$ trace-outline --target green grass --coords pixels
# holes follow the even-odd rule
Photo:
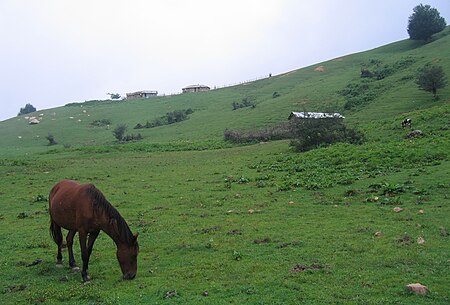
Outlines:
[[[450,74],[448,29],[427,45],[403,41],[369,51],[322,63],[325,72],[313,71],[317,65],[252,83],[203,93],[125,102],[92,102],[41,111],[44,115],[40,125],[28,126],[23,117],[0,122],[0,265],[0,289],[2,304],[354,304],[450,304],[448,261],[450,221],[449,192],[449,135],[450,87],[438,91],[441,100],[433,102],[431,94],[418,90],[411,75],[427,62],[438,62]],[[115,254],[115,244],[102,232],[95,245],[90,264],[91,283],[83,286],[80,274],[71,273],[67,265],[67,253],[63,252],[65,268],[56,268],[56,246],[50,237],[46,198],[52,186],[63,178],[95,184],[126,219],[133,232],[139,232],[140,253],[137,278],[132,281],[123,281]],[[284,122],[291,111],[313,110],[343,112],[347,122],[363,130],[368,140],[362,145],[337,144],[303,153],[293,153],[288,140],[237,147],[223,141],[223,132],[227,127],[235,130],[256,128]],[[346,100],[338,93],[350,83],[359,82],[360,67],[374,58],[390,66],[409,55],[415,59],[412,65],[370,85],[381,88],[374,100],[347,111],[343,109]],[[136,143],[116,144],[111,131],[116,124],[125,123],[130,127],[162,116],[169,112],[189,108],[194,110],[189,119],[180,123],[140,130],[145,140]],[[411,140],[404,138],[409,131],[398,125],[405,116],[412,118],[414,129],[421,129],[426,136]],[[428,286],[431,292],[424,297],[405,291],[405,285],[418,282]],[[256,108],[232,109],[232,104],[246,97],[256,101]],[[104,119],[111,120],[113,126],[92,127],[90,122]],[[51,132],[60,144],[49,147],[44,137]],[[298,265],[321,267],[301,272],[293,272]],[[81,264],[77,238],[74,253]],[[33,266],[26,266],[39,259],[43,262]],[[402,207],[402,212],[394,213],[393,207]],[[281,94],[276,99],[272,96],[275,91]]]

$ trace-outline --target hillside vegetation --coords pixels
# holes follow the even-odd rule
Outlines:
[[[42,118],[39,124],[30,126],[24,115],[0,122],[0,250],[2,304],[309,304],[450,304],[449,244],[450,216],[449,196],[450,146],[450,85],[438,91],[438,100],[415,85],[417,70],[430,63],[442,66],[450,76],[450,27],[426,44],[405,40],[365,52],[346,56],[247,84],[204,92],[129,101],[89,101],[41,111],[28,115]],[[67,252],[63,252],[65,268],[55,268],[56,248],[48,232],[48,191],[60,179],[72,179],[96,185],[127,220],[133,232],[139,232],[140,255],[137,278],[132,281],[122,281],[113,243],[103,232],[95,244],[89,267],[92,282],[82,285],[80,274],[72,273],[67,265]],[[346,124],[363,132],[367,140],[361,145],[342,143],[298,153],[291,149],[287,140],[236,146],[223,140],[225,129],[246,131],[285,123],[291,111],[338,112],[344,114]],[[128,133],[141,133],[143,140],[118,144],[112,130],[119,124],[128,124]],[[134,126],[157,120],[188,109],[192,110],[182,120],[135,130]],[[407,292],[405,285],[418,282],[429,287],[429,293],[425,296]],[[405,137],[411,130],[400,125],[403,118],[412,118],[412,129],[420,129],[424,136],[410,139]],[[74,245],[76,261],[82,264],[77,238]],[[48,134],[52,134],[58,144],[49,146]]]

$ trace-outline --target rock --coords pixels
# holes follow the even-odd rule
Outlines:
[[[424,210],[423,209],[419,210],[418,214],[419,213],[420,214],[424,214]]]
[[[380,231],[378,231],[374,233],[375,238],[376,237],[379,237],[383,236],[383,233]]]
[[[170,291],[166,292],[165,297],[166,299],[178,296],[177,293],[177,291],[175,290]]]
[[[407,290],[411,291],[418,294],[425,295],[429,292],[428,287],[423,285],[419,283],[413,283],[415,284],[410,284],[406,285]]]
[[[37,118],[33,117],[31,118],[30,118],[28,123],[31,125],[39,124],[40,122]]]
[[[425,242],[424,238],[422,237],[418,237],[417,242],[419,244],[424,244]]]
[[[423,132],[420,130],[413,130],[415,131],[411,131],[408,135],[407,133],[406,138],[411,139],[420,137],[424,136]]]
[[[393,210],[394,212],[398,213],[402,211],[403,211],[403,209],[399,207],[395,207]]]

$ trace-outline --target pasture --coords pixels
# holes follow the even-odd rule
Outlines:
[[[450,86],[438,90],[439,100],[418,89],[414,81],[417,70],[429,63],[438,63],[450,75],[450,37],[448,28],[423,45],[407,40],[247,84],[207,92],[124,102],[92,101],[39,111],[39,125],[28,125],[24,116],[0,122],[0,291],[2,304],[450,304],[450,273],[449,136]],[[89,265],[90,283],[82,284],[80,273],[73,273],[69,267],[67,250],[63,251],[63,268],[55,268],[57,248],[49,233],[48,196],[53,185],[63,179],[95,184],[126,220],[133,232],[139,232],[138,272],[134,280],[124,282],[116,256],[115,243],[102,231],[95,244]],[[285,122],[290,111],[340,111],[348,124],[364,132],[367,141],[363,145],[336,144],[302,153],[294,152],[286,140],[236,146],[223,140],[224,129],[251,130]],[[160,118],[169,112],[189,108],[194,112],[180,123],[139,130],[144,140],[131,143],[116,143],[111,129],[118,124],[128,124],[130,134],[134,125]],[[362,79],[361,68],[380,69],[387,74],[384,79]],[[424,136],[407,140],[410,129],[401,127],[401,120],[412,118],[412,129],[420,129]],[[407,291],[405,285],[419,282],[429,288],[429,294],[420,295]],[[74,244],[75,260],[82,265],[77,234]],[[256,106],[233,109],[232,104],[249,100]],[[50,132],[59,144],[49,146],[45,138]],[[92,122],[110,121],[112,126],[98,126]]]
[[[293,304],[297,303],[346,304],[444,304],[449,302],[448,241],[449,220],[448,193],[448,167],[447,152],[437,148],[430,152],[425,138],[412,143],[408,141],[382,147],[392,153],[383,155],[373,146],[352,147],[341,145],[303,154],[292,153],[285,141],[219,150],[171,152],[114,152],[93,156],[89,153],[42,155],[35,159],[2,160],[1,266],[2,303],[89,304],[226,304]],[[62,177],[95,183],[122,214],[134,232],[139,231],[140,252],[137,278],[132,281],[123,281],[115,254],[115,244],[102,232],[94,247],[90,266],[91,282],[83,286],[79,273],[72,273],[68,266],[67,251],[63,253],[65,268],[56,268],[56,247],[48,232],[49,222],[46,199],[51,185]],[[406,292],[404,285],[419,282],[428,286],[431,292],[426,297]],[[412,162],[400,162],[410,153],[402,148],[414,144],[416,159]],[[77,238],[74,246],[76,259],[81,262]],[[346,176],[325,169],[330,167],[339,168]],[[393,207],[400,207],[404,210],[395,214]],[[43,262],[31,266],[36,259]]]

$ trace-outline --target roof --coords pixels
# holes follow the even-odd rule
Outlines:
[[[127,95],[142,94],[156,94],[159,92],[155,90],[143,90],[141,91],[134,92],[130,93],[127,93]]]
[[[327,118],[340,118],[344,119],[345,117],[338,113],[332,113],[312,112],[291,112],[290,116],[289,114],[289,119],[293,118],[291,117],[302,118],[312,118],[316,119]]]
[[[197,84],[198,85],[190,85],[183,88],[184,89],[199,88],[210,88],[209,86]]]

